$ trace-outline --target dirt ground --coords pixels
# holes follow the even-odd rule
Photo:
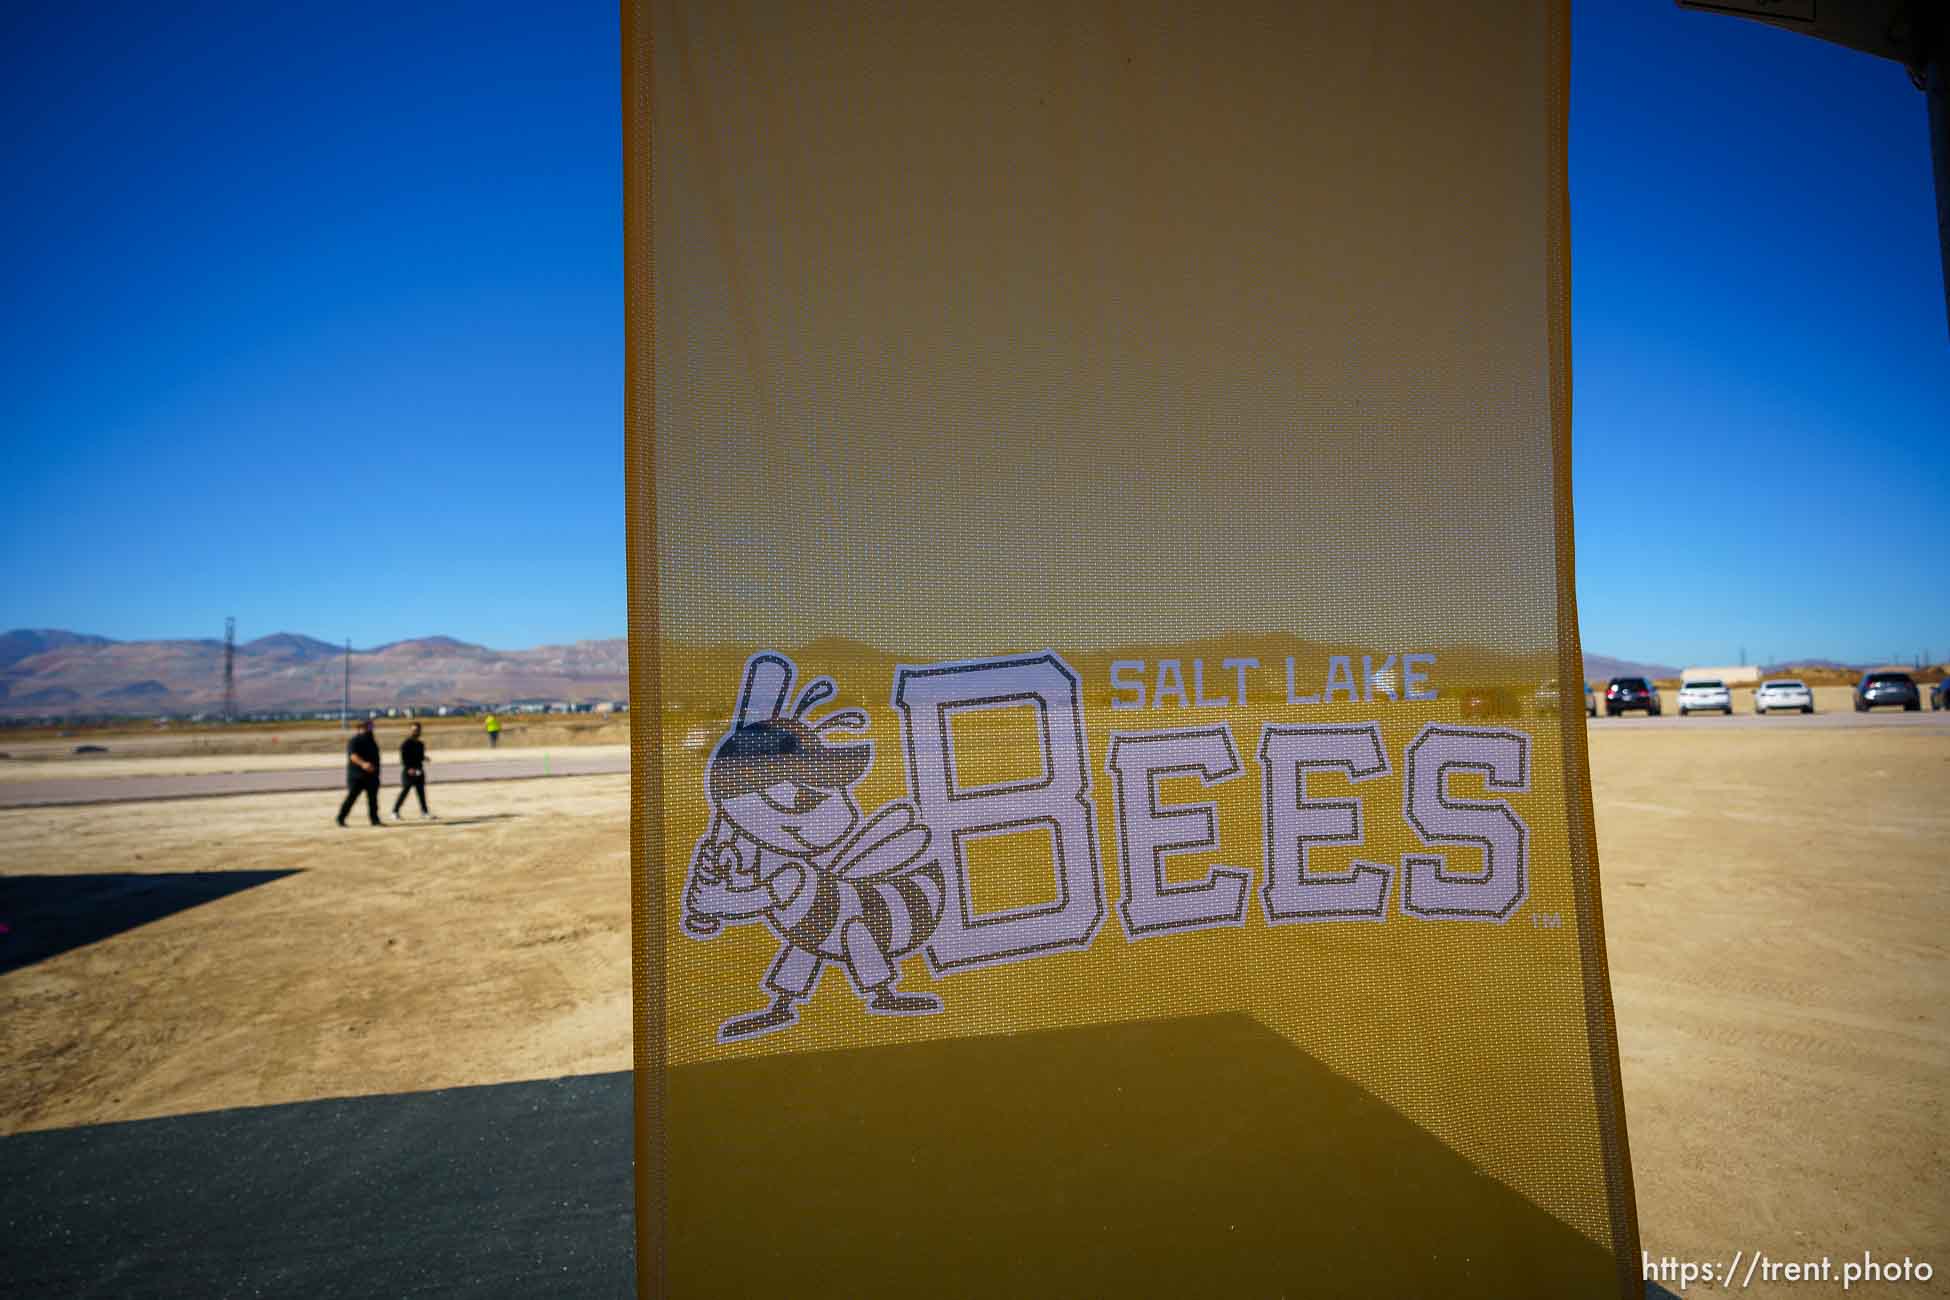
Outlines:
[[[0,835],[12,874],[297,872],[0,976],[0,1018],[9,1026],[10,1049],[0,1064],[0,1132],[251,1105],[627,1068],[631,1057],[627,776],[431,786],[437,820],[335,827],[337,791],[0,812]]]
[[[1655,729],[1606,731],[1592,727],[1592,760],[1610,959],[1643,1242],[1655,1255],[1728,1259],[1736,1249],[1768,1251],[1773,1259],[1910,1254],[1936,1266],[1935,1295],[1950,1283],[1950,1158],[1946,1112],[1950,1088],[1950,726],[1774,732]],[[1805,1283],[1792,1294],[1839,1293]]]
[[[1738,1248],[1782,1258],[1909,1255],[1937,1266],[1935,1289],[1876,1288],[1876,1295],[1940,1293],[1950,1275],[1950,938],[1950,724],[1851,729],[1684,726],[1590,728],[1611,965],[1644,1247],[1655,1255],[1724,1260]],[[331,795],[304,794],[0,811],[0,857],[16,876],[204,872],[292,872],[0,975],[0,1134],[220,1108],[623,1069],[631,1062],[627,777],[607,776],[433,787],[441,821],[338,830]],[[1839,1294],[1839,1288],[1802,1284],[1793,1294]]]

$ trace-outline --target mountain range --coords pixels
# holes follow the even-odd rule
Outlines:
[[[0,634],[0,718],[118,715],[182,715],[220,712],[223,704],[223,642],[217,639],[124,641],[54,629],[21,629]],[[350,651],[350,702],[355,709],[473,703],[502,705],[524,699],[585,701],[628,698],[628,644],[622,637],[516,650],[500,650],[437,634]],[[337,709],[346,683],[346,647],[301,634],[282,632],[237,644],[234,669],[236,704],[239,713]],[[1634,674],[1660,678],[1677,677],[1678,668],[1588,653],[1583,664],[1589,681]]]
[[[222,710],[224,643],[218,639],[117,641],[59,630],[17,630],[0,634],[0,716],[175,715],[215,712]],[[628,643],[621,637],[505,652],[438,635],[350,651],[350,698],[354,708],[469,703],[503,704],[517,699],[599,700],[627,697]],[[238,712],[337,709],[347,682],[346,647],[296,633],[279,633],[237,644],[233,671]]]

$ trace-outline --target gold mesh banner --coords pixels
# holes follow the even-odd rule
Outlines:
[[[1638,1295],[1638,1250],[1599,907],[1571,564],[1565,4],[767,3],[624,3],[639,1270],[645,1294]]]

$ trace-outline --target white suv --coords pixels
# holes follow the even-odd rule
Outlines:
[[[1678,698],[1680,715],[1684,717],[1692,712],[1718,711],[1730,716],[1732,712],[1731,693],[1725,684],[1718,680],[1701,679],[1683,683]]]
[[[1805,714],[1814,713],[1814,701],[1811,689],[1801,681],[1790,679],[1767,680],[1756,690],[1754,698],[1754,710],[1756,714],[1764,714],[1775,709],[1795,709]]]

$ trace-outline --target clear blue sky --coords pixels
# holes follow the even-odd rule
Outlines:
[[[0,208],[0,410],[10,491],[0,519],[0,627],[62,627],[120,638],[216,635],[233,612],[245,638],[285,629],[364,644],[439,632],[506,648],[624,632],[617,15],[611,7],[355,5],[334,8],[8,5],[0,16],[0,150],[10,197]],[[1577,4],[1572,129],[1578,542],[1584,643],[1599,652],[1678,664],[1790,655],[1862,660],[1950,649],[1950,583],[1945,580],[1950,372],[1922,97],[1895,64],[1735,20],[1681,12],[1658,0]]]

